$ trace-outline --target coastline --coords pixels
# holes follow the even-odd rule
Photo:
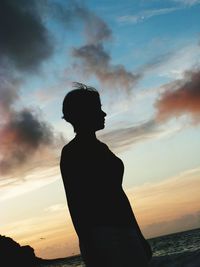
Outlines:
[[[55,265],[57,262],[59,265],[63,263],[64,264],[74,264],[82,262],[81,256],[82,255],[78,254],[76,255],[75,255],[63,258],[50,259],[46,259],[38,258],[38,263],[37,267],[47,266],[51,265]]]
[[[150,263],[150,267],[199,267],[200,265],[200,249],[195,250],[197,251],[191,251],[193,252],[188,251],[162,256],[153,256],[153,257]],[[74,266],[76,263],[78,267],[82,262],[80,254],[64,258],[52,259],[40,259],[39,265],[36,266],[39,267],[46,267],[58,264],[59,264],[60,267],[62,263],[64,264],[68,264]]]

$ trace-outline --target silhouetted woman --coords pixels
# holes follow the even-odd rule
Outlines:
[[[67,201],[72,220],[79,239],[80,250],[83,259],[87,267],[144,267],[148,266],[148,261],[151,257],[151,250],[148,243],[144,238],[141,232],[134,215],[127,197],[122,188],[122,182],[124,167],[122,160],[112,153],[106,144],[99,141],[96,137],[95,132],[104,128],[105,118],[106,114],[101,108],[100,96],[96,89],[77,83],[77,88],[69,92],[65,97],[63,103],[63,116],[66,121],[71,123],[76,134],[75,138],[65,145],[62,151],[60,164],[61,172],[66,193]]]

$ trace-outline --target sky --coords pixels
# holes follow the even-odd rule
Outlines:
[[[105,129],[97,132],[98,139],[107,144],[112,151],[123,160],[125,167],[123,187],[129,199],[138,222],[145,237],[149,238],[200,227],[200,197],[199,193],[200,179],[200,18],[200,0],[138,0],[130,1],[98,0],[72,1],[65,0],[28,1],[22,0],[16,1],[2,0],[0,15],[0,113],[0,211],[1,215],[0,234],[9,236],[22,245],[31,245],[39,258],[56,258],[70,256],[79,253],[78,242],[69,213],[59,167],[60,154],[62,147],[74,137],[73,127],[62,119],[62,101],[67,92],[73,89],[73,82],[80,82],[96,88],[100,93],[103,110],[107,113]]]

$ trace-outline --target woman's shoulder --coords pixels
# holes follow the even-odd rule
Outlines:
[[[75,145],[73,141],[73,138],[72,140],[68,142],[68,143],[63,146],[61,153],[61,155],[65,155],[73,153],[73,152],[75,149]]]
[[[94,151],[98,152],[97,153],[101,151],[110,151],[110,150],[107,144],[104,143],[98,139],[97,139],[95,143],[87,144],[89,143],[76,142],[78,141],[74,138],[65,145],[62,149],[61,155],[66,157],[69,156],[69,157],[73,156],[73,154],[77,156],[80,155],[78,156],[93,154]]]

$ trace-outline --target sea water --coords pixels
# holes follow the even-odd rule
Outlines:
[[[150,267],[200,267],[200,228],[196,229],[167,235],[149,239],[148,240],[152,248],[153,254],[152,263],[151,261]],[[40,267],[44,266],[45,267],[84,267],[82,260],[81,262],[81,257],[76,257],[71,259],[65,259],[59,260],[53,263],[45,264],[38,266]]]

